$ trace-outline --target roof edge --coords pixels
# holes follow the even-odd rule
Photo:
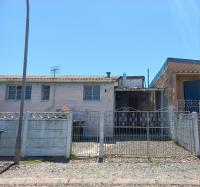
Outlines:
[[[81,82],[79,83],[86,82],[116,82],[119,76],[112,76],[109,78],[105,76],[83,76],[67,75],[57,76],[54,78],[53,76],[39,75],[28,75],[27,78],[27,82],[69,82],[67,83],[74,82]],[[0,82],[9,82],[16,81],[18,82],[22,80],[22,76],[18,75],[0,75]]]
[[[168,68],[168,64],[171,63],[179,63],[194,64],[199,64],[200,66],[200,60],[187,59],[177,58],[168,57],[167,59],[161,68],[153,79],[150,85],[150,87],[154,87],[156,82],[159,80],[159,79],[165,72]]]

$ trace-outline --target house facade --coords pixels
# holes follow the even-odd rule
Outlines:
[[[173,58],[168,58],[161,69],[158,73],[154,79],[151,84],[151,87],[158,88],[162,88],[164,91],[164,97],[166,105],[167,108],[171,110],[172,109],[175,111],[188,111],[192,112],[195,111],[199,112],[200,90],[200,60],[179,59]]]
[[[27,81],[25,99],[25,111],[38,112],[48,112],[55,111],[63,107],[67,107],[73,111],[113,111],[114,107],[114,88],[116,83],[117,77],[95,76],[58,76],[54,78],[51,76],[28,76]],[[20,76],[0,76],[0,112],[15,112],[19,111],[20,102],[21,94],[21,80]]]

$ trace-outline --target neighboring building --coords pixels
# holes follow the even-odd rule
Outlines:
[[[25,111],[40,112],[55,111],[65,106],[69,107],[70,110],[83,111],[114,111],[114,88],[116,84],[117,77],[95,76],[57,76],[54,78],[51,76],[27,76],[27,82],[25,98]],[[14,112],[19,111],[20,102],[21,94],[21,80],[20,76],[0,76],[0,112]]]
[[[176,111],[178,110],[181,111],[191,111],[189,112],[195,111],[199,112],[200,90],[200,60],[179,59],[175,58],[168,58],[161,69],[158,73],[154,79],[151,84],[151,87],[157,88],[161,88],[165,90],[164,93],[165,106]]]
[[[145,85],[145,77],[143,76],[126,76],[126,74],[124,74],[121,78],[120,76],[118,80],[119,84],[115,89],[115,102],[116,110],[123,110],[125,109],[135,111],[133,110],[145,111],[160,110],[162,107],[162,89],[154,88],[147,88],[143,85]]]

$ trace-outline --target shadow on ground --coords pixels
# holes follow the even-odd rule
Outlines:
[[[45,162],[62,163],[66,163],[69,161],[64,157],[26,157],[20,160],[32,163],[33,161],[33,163],[40,162]],[[7,171],[13,167],[17,165],[14,162],[14,157],[0,157],[0,175]]]
[[[13,160],[15,159],[12,157],[0,157],[0,175],[8,170],[15,165]]]

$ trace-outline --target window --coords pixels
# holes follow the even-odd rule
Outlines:
[[[98,85],[85,85],[84,88],[84,100],[100,100],[100,86]]]
[[[50,96],[50,86],[48,85],[42,85],[42,91],[41,100],[49,100]]]
[[[8,99],[16,99],[16,86],[8,86],[7,100]]]
[[[30,100],[31,99],[32,87],[33,86],[26,86],[26,90],[25,99]]]
[[[8,85],[7,88],[7,95],[6,93],[7,97],[5,97],[9,100],[19,100],[21,99],[22,87],[23,86],[18,85],[20,86],[16,85]],[[31,98],[32,86],[26,86],[25,94],[25,98],[26,100],[30,100]]]

